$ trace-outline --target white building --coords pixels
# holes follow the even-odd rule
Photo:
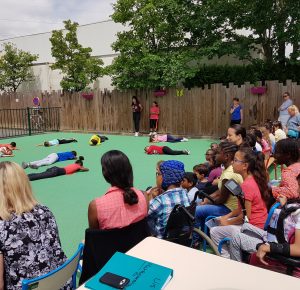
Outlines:
[[[33,72],[35,76],[35,80],[19,87],[19,90],[46,90],[48,91],[60,89],[60,83],[62,76],[58,70],[51,70],[50,65],[55,61],[51,54],[51,44],[49,39],[52,33],[47,31],[46,33],[42,33],[23,36],[0,40],[1,50],[2,48],[2,44],[9,42],[15,44],[17,48],[38,55],[38,59],[35,63],[34,61]],[[122,25],[111,20],[108,20],[90,24],[78,26],[77,33],[79,43],[84,47],[92,47],[92,56],[99,57],[103,60],[104,66],[109,65],[117,54],[111,47],[111,45],[116,39],[117,32],[124,31],[126,28]],[[93,85],[95,87],[111,89],[111,81],[110,77],[106,76],[100,79]]]

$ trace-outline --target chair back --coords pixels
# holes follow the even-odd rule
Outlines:
[[[85,234],[85,245],[83,253],[83,257],[82,272],[79,283],[80,285],[96,274],[108,261],[117,251],[124,253],[133,247],[145,238],[150,235],[146,218],[140,221],[123,228],[114,229],[106,230],[90,229],[86,229]]]
[[[24,279],[22,282],[22,290],[27,290],[31,289],[40,290],[58,290],[64,286],[72,276],[72,288],[75,289],[76,287],[76,275],[79,262],[82,254],[83,248],[83,244],[80,244],[77,250],[73,256],[62,265],[56,269],[52,271],[39,277],[31,279]]]

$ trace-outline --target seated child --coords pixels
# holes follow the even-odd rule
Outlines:
[[[45,146],[45,147],[61,145],[61,144],[65,144],[74,142],[78,142],[77,140],[73,138],[68,138],[70,139],[55,139],[48,141],[44,141],[46,142],[36,145],[37,146]]]
[[[280,121],[274,121],[273,123],[275,139],[276,144],[279,140],[285,139],[287,138],[286,134],[282,129],[282,125]]]
[[[149,146],[146,146],[144,149],[145,153],[148,154],[158,154],[175,155],[189,155],[190,153],[190,151],[185,149],[186,150],[173,150],[170,148],[166,146],[160,146],[153,145]]]
[[[92,136],[89,141],[89,145],[94,146],[99,145],[109,139],[105,136],[103,136],[97,135],[96,134]]]
[[[196,165],[193,167],[193,171],[196,175],[198,180],[196,184],[196,186],[198,189],[199,190],[203,190],[208,184],[208,180],[207,178],[209,170],[208,169],[204,164],[198,164],[200,165]]]
[[[183,179],[181,183],[181,187],[187,190],[189,199],[189,200],[191,203],[194,199],[196,192],[198,192],[198,188],[196,187],[195,186],[197,182],[197,176],[195,173],[191,172],[185,172]]]

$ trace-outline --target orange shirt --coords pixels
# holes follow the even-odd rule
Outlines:
[[[74,163],[75,164],[71,164],[64,167],[64,168],[66,172],[66,174],[72,174],[82,169],[83,168],[80,164]]]

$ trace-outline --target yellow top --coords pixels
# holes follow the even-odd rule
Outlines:
[[[239,184],[243,183],[243,179],[241,175],[236,173],[234,173],[232,164],[229,167],[222,172],[218,185],[219,190],[220,190],[222,186],[222,182],[225,178],[225,180],[233,179]],[[228,199],[224,205],[230,209],[231,210],[235,210],[238,206],[238,199],[234,196],[231,193]]]
[[[98,135],[94,135],[90,138],[89,143],[89,145],[93,145],[92,141],[93,139],[97,140],[97,144],[95,145],[100,145],[101,143],[101,139]]]

